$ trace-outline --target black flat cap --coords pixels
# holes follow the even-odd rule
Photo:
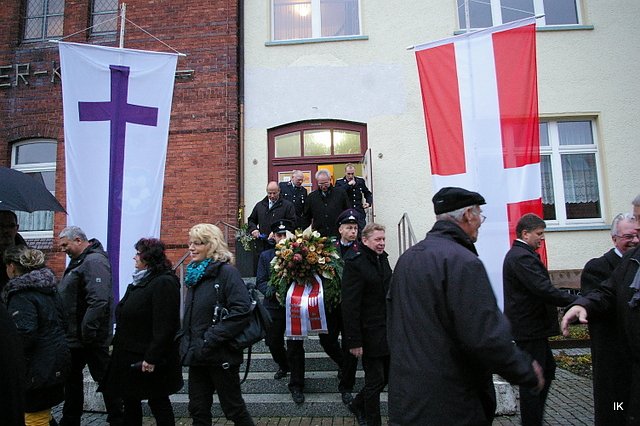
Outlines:
[[[286,233],[286,231],[293,232],[294,228],[294,226],[293,222],[287,219],[281,219],[272,223],[270,229],[271,227],[271,231],[275,234],[280,233]]]
[[[353,209],[348,209],[344,211],[338,216],[337,221],[338,226],[344,224],[349,223],[353,223],[357,224],[361,216],[360,213]]]
[[[485,200],[479,193],[456,187],[444,187],[435,194],[432,199],[434,206],[434,210],[436,214],[441,214],[453,211],[465,207],[476,205],[482,205],[487,204]]]

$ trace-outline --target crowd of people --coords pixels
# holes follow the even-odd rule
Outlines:
[[[340,397],[360,425],[381,426],[380,393],[388,386],[388,412],[390,425],[449,424],[492,424],[496,406],[492,375],[497,374],[519,387],[522,425],[543,425],[546,400],[556,367],[548,339],[578,321],[588,323],[592,338],[595,425],[640,424],[640,328],[640,252],[639,243],[640,195],[633,201],[633,214],[617,214],[610,229],[614,247],[600,258],[589,260],[582,273],[580,298],[556,288],[537,251],[545,239],[545,221],[534,214],[523,214],[515,228],[516,237],[503,263],[504,314],[499,308],[486,271],[475,248],[486,202],[481,194],[458,187],[441,188],[432,198],[436,222],[424,239],[401,254],[393,272],[385,249],[386,227],[366,220],[366,210],[374,203],[372,194],[350,163],[334,187],[329,170],[320,169],[314,176],[318,189],[307,194],[302,171],[293,171],[289,183],[268,182],[266,197],[257,203],[248,219],[248,228],[256,243],[256,285],[273,320],[265,340],[276,366],[274,380],[288,379],[288,387],[295,404],[305,404],[305,338],[290,331],[290,323],[322,299],[305,283],[290,283],[303,288],[293,310],[292,287],[284,298],[272,281],[275,259],[283,250],[282,245],[307,227],[330,240],[331,250],[339,260],[340,297],[325,302],[314,320],[322,324],[319,343],[336,366]],[[250,322],[252,300],[221,230],[213,224],[199,223],[188,231],[188,247],[191,257],[184,280],[185,296],[180,301],[180,283],[173,271],[162,240],[142,237],[134,246],[131,283],[119,302],[113,300],[110,263],[101,243],[74,225],[61,230],[56,244],[69,256],[69,264],[58,281],[41,251],[29,248],[18,232],[16,214],[0,210],[0,244],[5,268],[1,268],[0,341],[0,425],[80,425],[83,412],[85,366],[101,391],[110,425],[142,425],[142,401],[146,399],[158,426],[176,424],[170,397],[183,387],[182,366],[188,367],[188,409],[194,425],[211,425],[214,392],[227,419],[237,425],[254,425],[242,395],[239,374],[244,352],[230,343]],[[364,370],[364,386],[355,390],[358,361]],[[52,406],[63,403],[61,419],[52,417]],[[568,308],[559,327],[557,308]],[[622,404],[624,410],[613,410],[613,404]],[[181,322],[179,304],[185,304]]]

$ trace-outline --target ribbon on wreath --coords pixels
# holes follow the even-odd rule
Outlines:
[[[293,282],[287,291],[286,302],[286,337],[290,339],[299,340],[304,339],[310,332],[321,333],[327,333],[327,321],[324,307],[323,290],[321,278],[314,273],[313,282],[299,283]]]

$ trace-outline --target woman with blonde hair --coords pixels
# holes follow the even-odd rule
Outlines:
[[[180,333],[180,353],[182,364],[189,367],[189,410],[194,426],[211,425],[212,418],[211,409],[214,391],[218,393],[221,407],[226,417],[236,425],[254,425],[241,394],[239,375],[239,368],[243,361],[243,351],[230,346],[229,340],[243,330],[248,323],[251,303],[249,293],[237,269],[232,265],[233,255],[229,250],[221,230],[213,224],[199,224],[192,227],[189,233],[189,249],[191,253],[191,261],[188,266],[185,281],[187,292],[185,299],[185,311],[182,329]]]
[[[56,280],[53,272],[45,266],[45,256],[41,251],[29,249],[24,246],[14,246],[4,251],[4,262],[9,280],[2,293],[2,297],[21,337],[26,365],[25,425],[30,426],[49,425],[51,418],[51,408],[64,400],[64,379],[70,365],[70,352],[66,342],[63,306],[57,291]]]

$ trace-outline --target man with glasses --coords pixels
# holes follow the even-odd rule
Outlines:
[[[331,183],[331,176],[328,170],[324,169],[320,169],[315,175],[316,182],[318,189],[309,194],[304,209],[304,217],[305,227],[311,224],[312,228],[318,231],[322,236],[329,237],[339,237],[337,221],[338,217],[341,213],[349,208],[349,204],[346,192],[343,189],[334,187]]]
[[[626,369],[619,367],[625,363],[622,349],[623,343],[617,336],[615,315],[609,313],[591,317],[588,325],[590,338],[592,359],[595,425],[618,424],[624,424],[624,411],[611,409],[616,401],[621,401],[625,398],[620,391],[628,387],[619,385],[628,382],[629,376]],[[613,220],[611,228],[611,236],[614,247],[599,258],[589,260],[582,271],[581,280],[581,291],[584,296],[598,288],[610,277],[613,271],[621,262],[624,254],[638,245],[638,237],[637,224],[632,213],[619,213]]]
[[[3,256],[4,252],[7,248],[19,245],[26,245],[26,242],[18,232],[19,227],[16,214],[12,211],[8,210],[0,210],[0,258]],[[9,280],[5,267],[0,267],[0,292]]]
[[[458,187],[444,187],[434,195],[433,202],[437,220],[425,239],[410,248],[398,259],[387,296],[387,335],[390,357],[388,404],[390,425],[491,424],[495,413],[496,401],[492,373],[499,374],[511,383],[542,388],[543,381],[541,368],[514,345],[507,320],[498,307],[487,273],[474,245],[483,219],[481,207],[486,202],[480,194]]]
[[[530,213],[521,217],[516,226],[516,239],[505,257],[503,267],[504,313],[511,322],[512,330],[517,346],[532,356],[540,365],[544,371],[545,385],[542,391],[524,386],[520,386],[520,409],[523,426],[534,425],[542,425],[545,403],[551,382],[555,377],[556,366],[547,338],[559,334],[557,307],[565,307],[578,298],[557,288],[552,284],[548,271],[536,251],[542,245],[546,225],[543,219],[534,214]]]

